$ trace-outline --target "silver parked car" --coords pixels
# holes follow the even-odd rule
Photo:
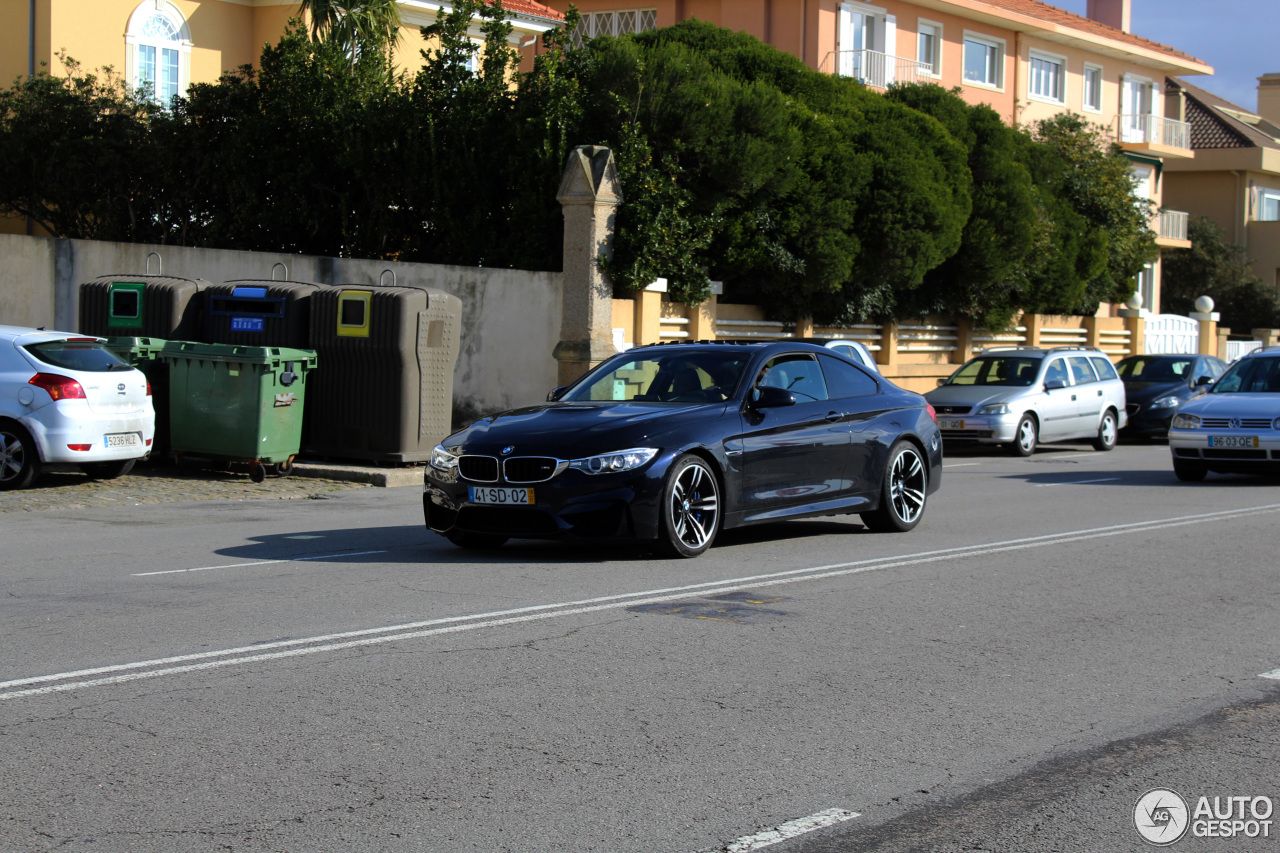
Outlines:
[[[1029,457],[1040,443],[1090,439],[1097,450],[1110,450],[1115,446],[1119,430],[1126,425],[1125,388],[1109,358],[1095,347],[1063,346],[1044,349],[1036,347],[1006,347],[989,349],[964,364],[925,396],[938,414],[938,424],[946,442],[971,441],[987,444],[1005,444],[1013,455]]]

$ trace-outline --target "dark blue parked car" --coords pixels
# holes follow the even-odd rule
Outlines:
[[[874,530],[907,531],[923,517],[927,497],[941,485],[942,445],[932,409],[923,399],[827,348],[796,342],[690,342],[639,347],[610,358],[569,387],[553,390],[548,403],[489,416],[446,438],[434,451],[424,477],[425,525],[462,547],[495,547],[512,538],[594,537],[649,541],[668,556],[693,557],[708,549],[721,529],[790,518],[855,514]]]
[[[1125,386],[1129,424],[1120,432],[1123,437],[1163,438],[1167,435],[1172,419],[1183,402],[1201,393],[1227,369],[1227,363],[1213,356],[1180,354],[1150,354],[1129,356],[1115,366]]]

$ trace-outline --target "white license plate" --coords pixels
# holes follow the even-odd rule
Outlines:
[[[534,489],[530,488],[484,487],[468,487],[469,499],[472,503],[485,504],[514,505],[531,505],[535,504]]]
[[[964,429],[964,421],[961,419],[938,419],[938,425],[940,429],[947,429],[960,430]]]
[[[132,447],[141,446],[139,434],[130,432],[131,433],[108,434],[104,436],[106,446],[109,448]]]
[[[1258,448],[1260,439],[1256,436],[1209,436],[1208,441],[1208,446],[1218,448]]]

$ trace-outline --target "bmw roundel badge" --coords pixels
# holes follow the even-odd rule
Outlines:
[[[514,445],[509,445],[501,448],[501,454],[505,456],[511,454],[514,450]]]

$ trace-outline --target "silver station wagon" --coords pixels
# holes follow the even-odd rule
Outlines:
[[[924,396],[935,409],[944,440],[949,443],[968,442],[1006,445],[1015,456],[1030,456],[1040,443],[1089,439],[1097,450],[1108,451],[1115,446],[1119,431],[1126,423],[1125,388],[1109,358],[1095,347],[1065,346],[1044,349],[1036,347],[1006,347],[989,349],[968,362]]]

